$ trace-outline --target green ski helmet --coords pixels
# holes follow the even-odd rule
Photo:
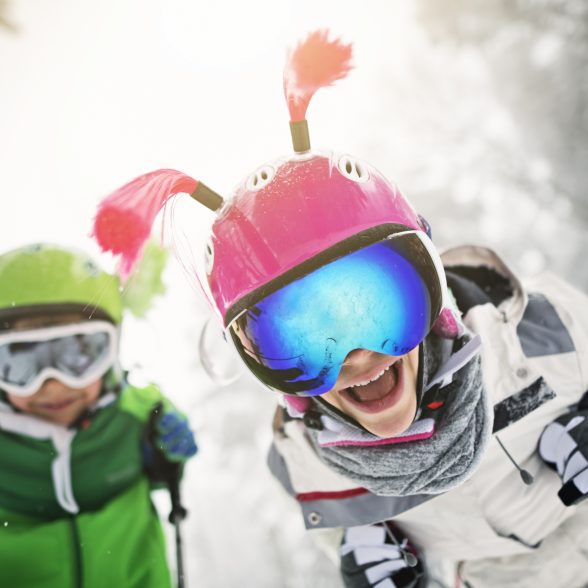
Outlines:
[[[19,318],[54,313],[79,312],[86,318],[108,320],[117,325],[121,323],[123,306],[119,286],[119,279],[103,270],[85,253],[55,245],[40,243],[15,249],[0,255],[0,329],[10,328],[12,321]]]

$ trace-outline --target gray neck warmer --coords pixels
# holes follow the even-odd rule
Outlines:
[[[480,358],[477,354],[454,374],[444,405],[434,413],[436,431],[430,438],[389,445],[363,447],[359,446],[338,446],[320,447],[318,440],[318,431],[309,429],[312,442],[319,456],[326,464],[339,473],[356,481],[376,495],[391,496],[403,496],[419,494],[438,494],[454,488],[471,476],[479,463],[492,430],[493,413],[483,386]],[[425,388],[428,382],[432,381],[450,354],[447,342],[430,334],[423,343],[422,381]],[[340,414],[324,403],[315,402],[315,410],[350,427],[358,428],[344,419]]]

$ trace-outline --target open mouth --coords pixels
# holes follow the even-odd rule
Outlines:
[[[363,412],[376,413],[391,407],[399,400],[402,395],[403,387],[403,360],[399,359],[367,382],[362,382],[339,391],[345,400]]]

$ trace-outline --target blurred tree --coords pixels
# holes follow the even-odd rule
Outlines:
[[[583,262],[585,249],[588,244],[588,198],[586,194],[588,174],[588,4],[583,0],[469,0],[416,0],[417,18],[438,51],[447,52],[458,62],[468,55],[486,81],[493,98],[502,108],[515,132],[500,133],[500,120],[489,128],[489,121],[482,118],[468,132],[478,133],[484,144],[483,157],[468,157],[468,164],[481,168],[493,168],[494,174],[486,176],[496,189],[507,189],[511,195],[526,194],[534,199],[537,208],[531,212],[538,225],[527,224],[528,233],[524,238],[542,250],[548,266],[572,277],[576,283],[588,288],[588,267]],[[448,188],[463,187],[463,166]],[[469,101],[465,94],[458,106]],[[560,248],[560,253],[549,250]]]
[[[482,54],[494,81],[497,91],[523,129],[526,146],[532,154],[541,156],[551,169],[545,171],[554,190],[564,193],[574,200],[574,207],[588,223],[588,199],[585,193],[588,182],[588,67],[588,4],[583,0],[504,0],[489,2],[482,0],[441,0],[434,2],[419,0],[421,21],[436,42],[477,48]]]

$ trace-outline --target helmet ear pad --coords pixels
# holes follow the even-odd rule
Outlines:
[[[457,315],[457,311],[446,306],[442,309],[431,330],[436,335],[445,339],[455,339],[459,337],[463,334],[464,329],[463,325]]]

